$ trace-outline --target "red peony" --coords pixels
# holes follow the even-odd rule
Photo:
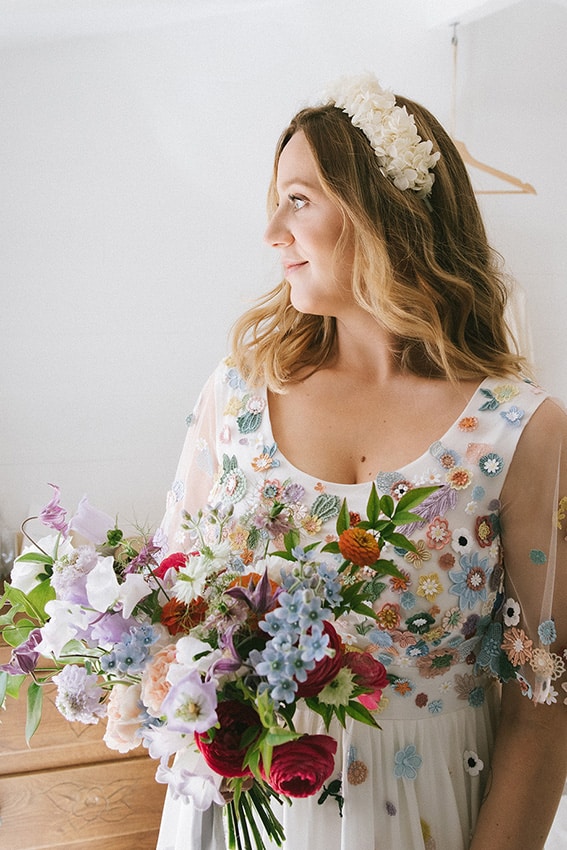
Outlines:
[[[304,735],[300,738],[274,747],[271,768],[268,782],[275,791],[289,797],[307,797],[316,794],[334,771],[334,757],[338,743],[328,735]]]
[[[315,696],[330,682],[336,677],[342,665],[343,654],[342,653],[342,641],[331,623],[325,620],[323,631],[329,635],[329,647],[335,650],[333,657],[326,656],[318,662],[312,670],[308,672],[307,679],[303,682],[299,682],[296,696],[298,699],[302,697],[306,698]]]
[[[154,575],[161,580],[163,579],[168,569],[173,568],[179,571],[181,568],[186,566],[188,555],[178,552],[170,555],[161,561],[161,562],[153,571]]]
[[[243,777],[252,775],[248,767],[242,767],[247,748],[241,746],[242,736],[252,727],[257,727],[259,733],[262,727],[257,713],[252,707],[236,700],[226,700],[219,703],[217,707],[217,714],[220,728],[215,728],[213,740],[208,743],[206,734],[195,733],[195,741],[208,766],[218,774],[225,777]]]
[[[372,692],[359,695],[358,699],[369,711],[377,708],[381,698],[383,689],[389,684],[386,669],[382,663],[378,661],[368,652],[347,652],[343,658],[343,665],[348,667],[354,675],[355,683],[361,687],[367,688]]]

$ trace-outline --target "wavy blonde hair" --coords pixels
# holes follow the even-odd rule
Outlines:
[[[353,293],[358,303],[393,333],[400,368],[417,375],[443,377],[455,381],[489,375],[502,376],[518,375],[527,369],[503,317],[508,293],[498,255],[491,249],[466,168],[452,141],[437,120],[420,105],[396,95],[396,102],[413,114],[421,138],[431,140],[442,155],[435,168],[435,182],[428,200],[419,199],[412,190],[400,191],[382,174],[376,157],[363,132],[353,126],[348,115],[331,105],[303,109],[295,116],[278,141],[268,200],[269,215],[276,209],[276,181],[279,157],[293,135],[302,130],[310,146],[324,192],[335,202],[343,214],[344,228],[339,244],[347,239],[354,240]],[[336,329],[335,318],[301,313],[291,305],[289,284],[285,279],[264,296],[233,325],[232,352],[237,366],[252,385],[266,384],[272,391],[281,392],[307,368],[314,370],[331,361],[335,353]]]

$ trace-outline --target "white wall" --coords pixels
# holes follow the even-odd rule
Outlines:
[[[51,496],[46,481],[57,482],[70,509],[85,491],[94,503],[128,521],[157,523],[184,434],[184,420],[204,379],[224,352],[229,326],[246,304],[278,279],[278,264],[262,244],[265,195],[275,140],[291,115],[336,75],[373,68],[385,84],[427,104],[446,123],[450,120],[451,34],[448,25],[431,28],[423,0],[203,0],[199,2],[65,0],[0,0],[1,111],[0,243],[3,294],[0,312],[0,399],[0,523],[12,529]],[[538,195],[484,196],[482,205],[493,240],[526,290],[542,381],[567,399],[567,382],[558,356],[567,309],[563,288],[563,248],[567,211],[560,145],[567,135],[565,102],[567,10],[557,3],[527,0],[459,27],[458,131],[476,157],[536,185]]]

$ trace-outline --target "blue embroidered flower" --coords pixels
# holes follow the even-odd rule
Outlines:
[[[409,591],[405,591],[400,598],[400,606],[405,610],[410,610],[415,607],[416,601],[416,597],[413,593]]]
[[[500,416],[511,425],[514,427],[520,427],[523,421],[521,421],[525,414],[525,411],[514,405],[507,410],[500,412]]]
[[[530,559],[532,563],[539,565],[545,565],[547,561],[547,557],[543,551],[538,549],[532,549],[529,554]]]
[[[436,700],[432,700],[427,707],[429,712],[433,714],[437,714],[443,711],[443,702],[440,698]]]
[[[430,446],[430,452],[433,457],[440,462],[441,465],[445,470],[460,465],[461,459],[457,452],[444,446],[441,442],[437,441]]]
[[[480,558],[479,553],[475,552],[464,554],[460,557],[461,570],[454,569],[449,572],[449,577],[453,583],[449,591],[459,596],[459,605],[461,609],[473,609],[479,601],[486,601],[488,593],[488,581],[493,569],[489,564],[488,558]]]
[[[478,485],[473,488],[472,493],[472,499],[475,501],[480,501],[484,498],[485,490],[482,486]]]
[[[504,461],[501,456],[494,452],[490,452],[480,458],[479,463],[479,468],[483,474],[489,477],[494,477],[500,474],[504,467]]]
[[[415,780],[419,769],[422,763],[422,757],[417,753],[415,745],[408,745],[403,750],[399,750],[395,755],[394,773],[397,778],[403,778],[411,780]]]
[[[482,706],[485,700],[485,692],[483,686],[477,686],[471,690],[468,696],[468,702],[471,707],[476,708]]]
[[[393,639],[389,633],[380,629],[373,628],[368,634],[367,636],[372,643],[382,648],[390,648],[393,644]]]
[[[557,638],[557,634],[555,625],[553,620],[549,619],[541,623],[538,628],[538,634],[542,643],[545,645],[551,645]]]
[[[183,498],[185,490],[184,482],[180,480],[176,480],[172,485],[171,489],[174,496],[176,502],[179,502]]]
[[[231,389],[236,390],[242,389],[245,387],[245,383],[243,379],[239,373],[235,368],[231,368],[227,371],[225,379],[228,385]]]

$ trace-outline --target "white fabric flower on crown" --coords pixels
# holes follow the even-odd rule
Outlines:
[[[432,170],[440,157],[440,152],[432,153],[433,142],[422,140],[417,131],[414,118],[404,107],[397,106],[393,93],[382,88],[374,75],[367,71],[359,76],[344,78],[338,81],[325,92],[324,103],[331,103],[349,115],[354,126],[362,130],[369,141],[378,159],[382,172],[401,190],[411,189],[421,198],[430,194],[435,177]]]

